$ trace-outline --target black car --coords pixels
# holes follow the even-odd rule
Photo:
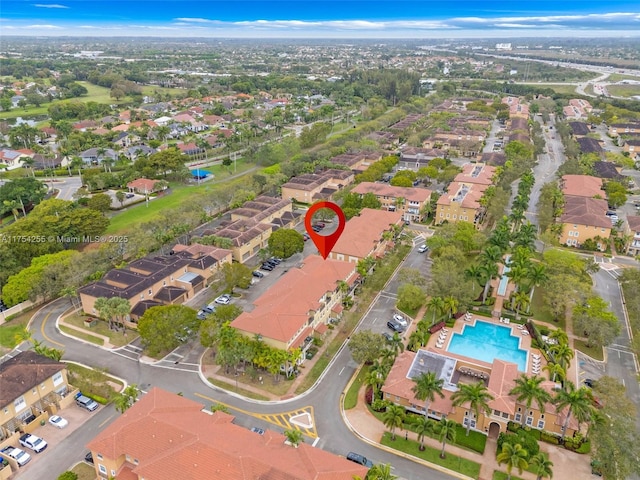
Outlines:
[[[595,381],[592,379],[588,378],[583,381],[584,385],[590,388],[593,388]]]
[[[260,268],[261,270],[270,271],[274,270],[274,266],[271,266],[273,265],[267,263],[263,263]]]
[[[264,276],[265,275],[261,272],[257,270],[256,270],[252,272],[252,275],[257,278],[263,278]]]
[[[312,229],[317,233],[321,230],[322,230],[319,226],[315,225],[313,227],[312,225]]]
[[[132,193],[127,193],[125,196],[125,198],[129,199],[134,197],[135,195]]]
[[[264,435],[265,432],[264,429],[257,427],[253,427],[252,426],[251,431],[260,435]]]
[[[278,264],[277,262],[271,259],[269,259],[264,262],[264,263],[270,265],[275,268]]]
[[[362,455],[358,454],[354,452],[349,452],[346,457],[347,459],[351,461],[367,467],[368,468],[374,467],[373,466],[373,462]]]
[[[87,462],[91,464],[95,463],[94,462],[91,451],[89,452],[85,455],[84,460]]]
[[[393,320],[391,320],[387,322],[387,327],[395,332],[403,332],[404,330],[403,326],[401,325],[397,322]]]

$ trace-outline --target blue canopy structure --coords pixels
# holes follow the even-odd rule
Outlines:
[[[211,172],[206,170],[200,169],[196,169],[191,171],[192,174],[194,179],[200,180],[205,178],[212,174],[211,173]]]

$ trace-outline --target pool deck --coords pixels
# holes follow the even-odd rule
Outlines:
[[[477,320],[498,325],[512,329],[511,335],[521,339],[519,346],[528,353],[527,358],[527,369],[526,373],[530,375],[543,374],[542,369],[546,364],[546,360],[539,350],[531,346],[532,343],[530,335],[523,334],[524,329],[521,329],[522,325],[509,323],[503,323],[497,318],[473,314],[470,320],[465,320],[464,316],[459,319],[452,328],[447,328],[446,336],[441,344],[437,343],[441,337],[441,333],[433,334],[426,346],[426,348],[436,352],[446,353],[452,357],[471,358],[454,354],[447,351],[453,333],[461,333],[465,325],[474,325]],[[477,359],[473,360],[480,365],[485,365],[491,368],[491,364],[482,361]],[[534,360],[534,355],[538,356],[539,360]]]

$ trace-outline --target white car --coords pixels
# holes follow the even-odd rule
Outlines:
[[[407,320],[402,316],[398,314],[394,314],[393,316],[393,320],[404,327],[406,327],[408,324]]]
[[[49,423],[54,426],[61,429],[66,427],[68,425],[68,421],[65,419],[57,415],[54,415],[49,418]]]
[[[420,246],[418,250],[419,253],[424,253],[428,251],[429,249],[429,247],[425,244],[424,244]]]
[[[48,445],[46,441],[41,438],[34,435],[28,434],[24,434],[19,438],[19,442],[23,447],[28,448],[32,450],[37,453],[39,453],[46,449]]]
[[[228,294],[224,294],[216,298],[214,302],[217,304],[223,305],[227,305],[230,304],[231,300],[231,296]]]
[[[4,448],[0,452],[1,453],[8,456],[12,458],[17,462],[19,466],[23,466],[27,464],[31,460],[31,456],[27,453],[20,449],[9,446]]]

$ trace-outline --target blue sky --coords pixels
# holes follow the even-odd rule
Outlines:
[[[359,1],[339,0],[260,1],[242,0],[114,0],[110,1],[76,0],[2,0],[0,6],[0,35],[206,37],[238,37],[406,38],[549,37],[640,36],[640,5],[639,1],[617,0],[596,1],[556,0],[497,1],[493,0],[460,1],[434,0]]]

